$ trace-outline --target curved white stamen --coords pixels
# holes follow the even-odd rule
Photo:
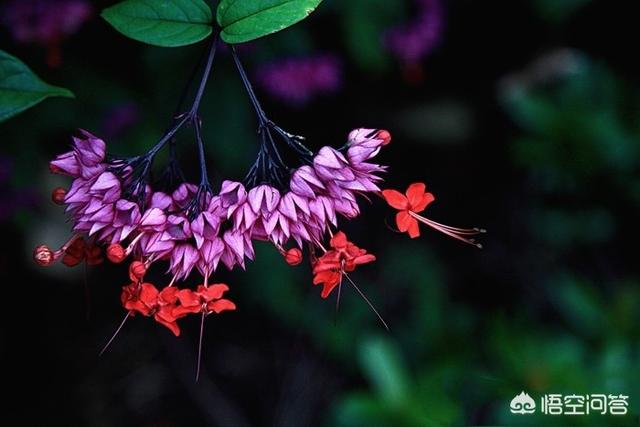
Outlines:
[[[466,236],[471,236],[481,234],[486,232],[486,230],[477,228],[471,229],[465,229],[447,226],[428,219],[417,214],[411,211],[408,211],[411,216],[420,222],[438,231],[451,237],[481,249],[482,245],[471,238],[465,237]]]

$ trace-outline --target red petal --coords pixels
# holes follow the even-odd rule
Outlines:
[[[406,197],[401,193],[395,190],[383,190],[382,194],[387,203],[392,207],[399,210],[404,210],[409,208],[409,203]]]
[[[340,278],[341,274],[335,273],[335,277],[334,280],[324,282],[323,284],[323,288],[321,293],[321,297],[325,300],[340,282]]]
[[[145,304],[138,300],[130,300],[132,301],[127,301],[124,305],[125,309],[129,310],[130,311],[135,311],[145,316],[149,316],[151,312],[151,309]]]
[[[404,210],[406,211],[401,211],[396,214],[396,222],[398,229],[402,232],[406,232],[411,224],[411,223],[416,220],[410,215],[408,211]]]
[[[174,306],[170,306],[168,305],[160,308],[156,313],[154,317],[156,320],[161,319],[167,322],[175,322],[177,318],[174,314],[173,312]]]
[[[221,298],[224,293],[229,290],[228,286],[225,284],[215,284],[207,287],[203,285],[199,285],[197,289],[196,294],[204,300],[204,302],[209,302]]]
[[[435,200],[435,198],[432,193],[425,193],[420,201],[416,205],[412,204],[411,209],[413,212],[418,213],[422,212],[429,204]]]
[[[201,305],[200,298],[198,295],[189,289],[182,289],[177,293],[177,297],[183,307],[198,307]]]
[[[340,231],[339,231],[331,238],[330,242],[330,246],[337,250],[345,248],[348,242],[347,238],[344,232]]]
[[[414,238],[416,238],[420,236],[419,224],[417,220],[414,218],[410,218],[413,220],[409,226],[408,231],[409,236],[413,239]]]
[[[171,311],[172,316],[176,318],[180,318],[184,317],[189,314],[198,313],[201,311],[202,307],[201,305],[189,306],[185,306],[179,305],[181,306],[176,306],[172,308],[172,313]]]
[[[414,206],[418,205],[421,201],[425,192],[426,187],[424,183],[412,183],[406,191],[406,195],[408,200],[409,205],[412,210]]]
[[[166,321],[160,317],[156,314],[153,318],[159,323],[170,329],[172,333],[176,336],[180,336],[180,331],[179,327],[175,321],[174,322],[170,322]]]
[[[376,260],[376,257],[372,254],[364,254],[366,255],[359,256],[354,259],[354,264],[356,265],[360,265],[372,262]]]
[[[177,295],[178,289],[172,286],[168,286],[170,287],[166,287],[159,293],[158,298],[159,302],[163,304],[175,304],[177,301]]]
[[[225,299],[218,299],[220,300],[209,302],[207,305],[207,309],[214,312],[218,314],[224,311],[232,310],[236,310],[236,306],[232,301]]]
[[[333,271],[322,271],[324,272],[320,272],[314,276],[313,283],[315,285],[323,283],[328,282],[338,281],[340,276],[339,272]]]
[[[321,262],[317,263],[313,269],[313,274],[317,274],[322,272],[339,270],[340,266],[340,263],[336,261],[337,262]]]
[[[121,302],[123,305],[127,302],[136,298],[137,292],[137,285],[133,283],[122,288],[121,298]]]
[[[157,302],[159,293],[153,284],[149,283],[143,283],[140,288],[139,299],[143,302],[150,307],[157,305]]]

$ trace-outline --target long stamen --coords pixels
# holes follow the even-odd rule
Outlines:
[[[472,234],[474,235],[486,233],[486,230],[481,228],[475,228],[467,229],[449,226],[437,222],[426,218],[423,218],[430,223],[445,229],[463,234]]]
[[[197,361],[197,366],[195,379],[196,383],[199,379],[201,364],[202,347],[203,335],[205,312],[203,311],[202,313],[201,320],[199,338],[198,352]]]
[[[347,279],[350,283],[360,295],[369,306],[373,312],[374,312],[385,328],[388,332],[390,330],[387,324],[380,314],[371,302],[355,283],[349,276],[346,272],[343,271],[342,273]]]
[[[337,295],[335,313],[335,319],[337,323],[337,316],[339,311],[341,295],[342,279],[342,275],[341,273],[340,278],[338,285]],[[342,264],[344,270],[344,260]]]
[[[318,245],[318,246],[325,254],[327,251],[327,250],[322,244],[320,241],[314,238],[315,244]]]
[[[176,280],[177,280],[178,275],[176,274],[175,273],[171,280],[168,286],[169,287],[173,286],[174,285]]]
[[[464,229],[446,226],[423,217],[413,212],[409,211],[409,213],[413,218],[434,229],[453,238],[476,247],[482,250],[483,245],[470,238],[464,236],[471,236],[481,234],[485,232],[485,230],[476,228],[472,229]]]
[[[106,344],[102,349],[99,354],[99,356],[103,356],[102,355],[107,349],[119,333],[130,316],[131,312],[128,311],[126,315],[112,336]]]

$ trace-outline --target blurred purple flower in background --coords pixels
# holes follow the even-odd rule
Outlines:
[[[86,0],[10,0],[2,9],[2,22],[16,42],[39,44],[46,47],[48,51],[47,63],[53,67],[60,65],[61,58],[59,46],[62,40],[76,32],[84,22],[88,20],[92,12],[92,6]]]
[[[124,102],[114,106],[107,111],[101,123],[101,128],[106,137],[115,138],[123,135],[127,130],[140,121],[141,116],[139,107],[132,102]]]
[[[441,40],[444,23],[444,11],[440,0],[417,0],[417,13],[411,21],[389,29],[384,35],[383,43],[390,52],[399,59],[405,68],[405,76],[409,81],[421,80],[421,71],[420,62],[436,48]]]
[[[274,62],[261,66],[256,73],[256,78],[259,85],[273,97],[295,106],[302,106],[321,94],[336,92],[342,85],[342,69],[340,61],[335,55],[326,54],[299,58],[291,58]]]

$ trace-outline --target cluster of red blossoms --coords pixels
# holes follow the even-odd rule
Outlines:
[[[314,275],[313,284],[316,285],[322,284],[323,288],[321,294],[321,298],[327,298],[336,286],[341,285],[343,274],[354,271],[357,266],[375,261],[376,257],[347,240],[346,236],[342,231],[338,231],[330,240],[331,250],[327,250],[321,257],[312,261]]]
[[[135,261],[130,265],[129,274],[132,283],[123,287],[121,298],[122,305],[128,312],[127,317],[138,313],[144,316],[153,317],[156,321],[171,330],[176,336],[181,335],[177,320],[191,314],[201,314],[203,317],[212,313],[218,314],[228,310],[235,310],[236,306],[232,301],[222,298],[225,292],[229,290],[227,284],[200,284],[195,291],[188,289],[180,289],[171,285],[164,287],[160,292],[152,283],[144,282],[144,276],[147,269],[141,261]]]

